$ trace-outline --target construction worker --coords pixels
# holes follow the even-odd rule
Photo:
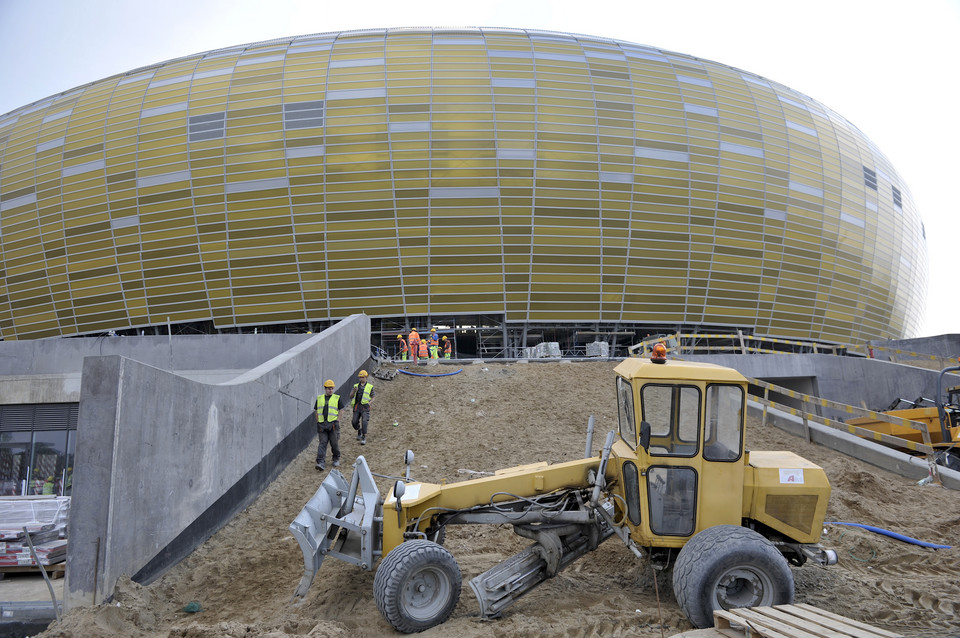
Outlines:
[[[354,384],[351,394],[351,403],[353,407],[352,425],[357,432],[357,439],[362,445],[366,445],[366,435],[368,430],[368,426],[370,409],[370,403],[374,396],[373,385],[367,381],[368,374],[365,370],[361,370],[358,374],[358,383]]]
[[[436,329],[432,327],[431,334],[429,340],[429,350],[430,358],[435,359],[439,359],[439,341]]]
[[[421,340],[418,347],[419,353],[419,357],[425,360],[428,358],[428,342],[425,340]],[[416,363],[416,358],[413,362]]]
[[[449,359],[451,358],[452,350],[452,342],[445,336],[442,337],[443,346],[444,358]]]
[[[49,476],[43,485],[42,490],[42,495],[51,495],[55,494],[55,484],[53,476]]]
[[[409,349],[413,364],[416,365],[418,361],[419,346],[421,342],[419,335],[416,328],[412,328],[408,336],[409,345]]]
[[[399,341],[399,350],[402,361],[406,361],[408,357],[408,348],[407,343],[401,334],[397,334],[397,338]]]
[[[334,467],[339,467],[340,463],[339,432],[338,416],[340,408],[340,396],[334,393],[335,383],[329,378],[323,383],[324,393],[318,396],[313,407],[316,412],[318,436],[319,440],[316,458],[316,469],[321,471],[325,470],[325,462],[326,448],[329,442],[331,450]]]

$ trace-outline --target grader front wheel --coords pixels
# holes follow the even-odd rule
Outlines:
[[[713,610],[790,604],[794,597],[794,580],[787,561],[771,542],[755,531],[734,525],[723,525],[707,529],[694,536],[681,550],[674,566],[673,584],[676,600],[694,626],[700,628],[713,626]]]
[[[411,540],[403,543],[388,553],[379,566],[374,581],[374,593],[377,606],[384,618],[396,629],[404,633],[420,632],[446,621],[452,613],[459,599],[462,581],[461,572],[452,554],[437,543],[424,540]]]

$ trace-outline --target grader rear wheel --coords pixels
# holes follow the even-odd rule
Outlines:
[[[693,537],[681,550],[674,566],[673,584],[676,600],[694,626],[700,628],[713,627],[713,610],[763,606],[793,603],[794,594],[794,580],[787,561],[771,542],[755,531],[734,525],[723,525],[706,529]]]
[[[424,540],[414,540],[403,543],[387,554],[377,570],[374,583],[374,593],[377,606],[384,618],[396,629],[404,633],[420,632],[446,621],[452,613],[459,599],[462,581],[460,569],[451,553],[436,543]]]

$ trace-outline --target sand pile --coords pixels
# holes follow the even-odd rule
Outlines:
[[[313,466],[316,446],[312,443],[253,504],[185,560],[147,588],[122,580],[111,604],[69,612],[60,626],[49,628],[44,637],[207,637],[379,636],[393,632],[374,605],[373,574],[332,559],[324,563],[304,602],[293,604],[290,599],[303,571],[302,554],[287,527],[324,478]],[[595,451],[616,422],[613,362],[466,364],[458,375],[433,378],[399,375],[392,381],[373,380],[377,389],[367,446],[359,446],[348,423],[341,440],[344,474],[349,477],[351,461],[362,452],[376,473],[402,475],[404,450],[415,450],[414,478],[425,481],[464,480],[468,471],[487,471],[537,461],[561,462],[583,456],[587,418],[596,415]],[[639,561],[614,537],[508,609],[501,620],[478,620],[478,606],[467,581],[530,543],[505,527],[457,526],[448,529],[445,545],[459,561],[464,585],[459,605],[448,622],[421,635],[467,638],[558,635],[658,637],[692,629],[674,602],[670,573],[655,574],[649,562]],[[854,528],[831,526],[823,543],[839,552],[840,564],[830,567],[807,566],[794,570],[797,600],[912,637],[929,638],[960,635],[960,546],[950,550],[926,549]],[[865,523],[938,544],[960,545],[960,494],[934,485],[923,486],[752,421],[748,425],[748,448],[791,450],[824,467],[833,487],[827,520]],[[418,371],[449,372],[457,368],[441,366]]]

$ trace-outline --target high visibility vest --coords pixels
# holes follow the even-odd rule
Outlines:
[[[334,393],[329,396],[329,405],[327,415],[327,422],[337,421],[338,417],[339,395]],[[317,421],[321,423],[324,406],[327,404],[328,397],[324,394],[322,394],[317,396]]]
[[[420,337],[416,330],[412,330],[409,334],[408,338],[411,347],[415,347],[415,343],[416,344],[420,342]]]
[[[358,396],[360,398],[360,402],[363,406],[369,404],[370,400],[370,396],[372,392],[372,385],[369,381],[365,383],[364,388],[361,395],[359,392],[354,395],[353,404],[356,405]],[[359,387],[359,383],[354,384],[354,390],[357,390]]]
[[[430,339],[430,345],[433,346],[438,346],[439,344],[439,340],[438,336],[434,333],[432,333]]]
[[[402,336],[399,340],[400,344],[400,352],[406,352],[408,348],[407,345],[406,341],[402,339]]]
[[[451,343],[448,339],[445,343],[444,348],[444,353],[447,354],[452,352],[452,345]]]
[[[428,353],[428,349],[427,344],[424,340],[419,343],[419,355],[422,357],[426,357]]]

